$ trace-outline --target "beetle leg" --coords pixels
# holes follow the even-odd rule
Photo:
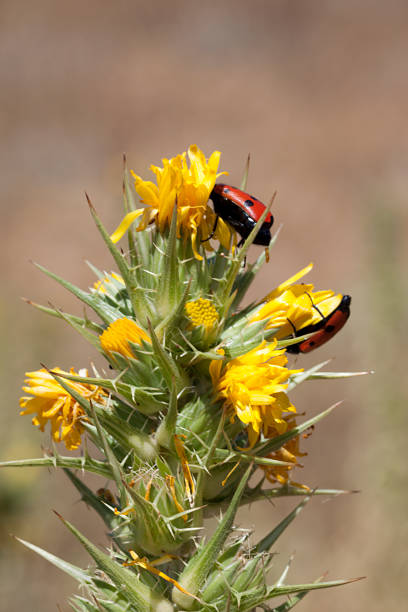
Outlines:
[[[210,236],[209,236],[205,239],[201,240],[201,242],[205,242],[211,239],[215,233],[217,226],[219,217],[217,214],[215,221],[212,232],[211,232]]]
[[[288,318],[287,319],[288,323],[290,324],[293,330],[293,337],[297,337],[296,336],[297,331],[295,326],[292,321]]]
[[[308,292],[305,292],[306,294],[309,298],[311,302],[313,308],[319,313],[323,320],[325,318],[323,314],[320,310],[314,303],[312,299],[312,298]]]

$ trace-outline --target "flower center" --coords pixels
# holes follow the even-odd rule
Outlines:
[[[218,322],[219,316],[217,311],[213,304],[209,299],[200,298],[199,299],[192,301],[186,303],[185,308],[187,315],[195,327],[196,326],[203,325],[207,329],[213,327]]]

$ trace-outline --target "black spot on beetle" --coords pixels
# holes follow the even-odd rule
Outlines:
[[[335,330],[335,326],[331,324],[327,325],[326,325],[324,329],[325,333],[330,333],[334,331]]]
[[[226,187],[225,187],[223,191],[225,191],[223,192],[227,194],[230,193],[230,189]]]
[[[250,199],[246,199],[248,200],[245,200],[244,204],[245,204],[250,207],[254,205],[256,203],[252,200]]]
[[[315,341],[311,340],[309,343],[310,346],[313,346],[317,343]]]

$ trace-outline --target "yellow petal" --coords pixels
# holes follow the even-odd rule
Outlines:
[[[310,264],[291,277],[285,281],[270,293],[266,297],[264,301],[274,299],[278,295],[297,281],[311,271],[313,267],[313,263]]]
[[[138,217],[142,215],[145,209],[138,209],[127,214],[117,228],[113,233],[110,238],[115,243],[119,241],[123,236],[126,232],[130,226]]]

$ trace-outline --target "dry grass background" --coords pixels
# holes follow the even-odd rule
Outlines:
[[[266,201],[277,188],[276,224],[285,224],[271,262],[256,285],[258,297],[312,260],[317,264],[311,277],[319,288],[332,287],[353,296],[352,318],[340,336],[301,363],[313,364],[334,356],[333,369],[375,369],[375,377],[307,385],[294,397],[299,410],[315,412],[342,398],[346,401],[338,412],[320,426],[306,444],[309,456],[299,478],[311,485],[362,489],[362,494],[330,500],[314,499],[280,542],[277,564],[296,551],[291,579],[308,581],[328,571],[328,578],[368,575],[365,581],[333,591],[309,595],[301,606],[304,611],[319,610],[379,611],[405,608],[407,593],[407,481],[406,470],[407,394],[404,378],[407,319],[406,309],[408,101],[407,62],[408,5],[404,0],[317,1],[264,0],[212,2],[107,0],[14,2],[4,0],[0,5],[1,109],[0,167],[2,274],[0,306],[2,403],[0,440],[2,459],[38,456],[41,437],[27,419],[18,418],[18,401],[23,373],[42,364],[84,367],[95,357],[90,348],[60,323],[35,312],[20,301],[20,295],[78,312],[78,304],[28,263],[31,258],[85,287],[93,280],[84,259],[108,269],[112,267],[87,213],[83,192],[86,188],[107,226],[113,229],[121,216],[121,151],[127,151],[130,167],[147,176],[149,163],[177,154],[195,142],[207,152],[222,150],[222,167],[229,170],[231,183],[239,183],[248,151],[253,156],[248,189]],[[59,474],[45,470],[2,470],[0,484],[1,602],[9,612],[68,610],[67,598],[77,585],[9,537],[9,531],[72,561],[87,564],[88,558],[50,511],[54,507],[104,546],[104,531]],[[251,524],[261,536],[294,502],[257,505],[241,514],[241,524]]]

